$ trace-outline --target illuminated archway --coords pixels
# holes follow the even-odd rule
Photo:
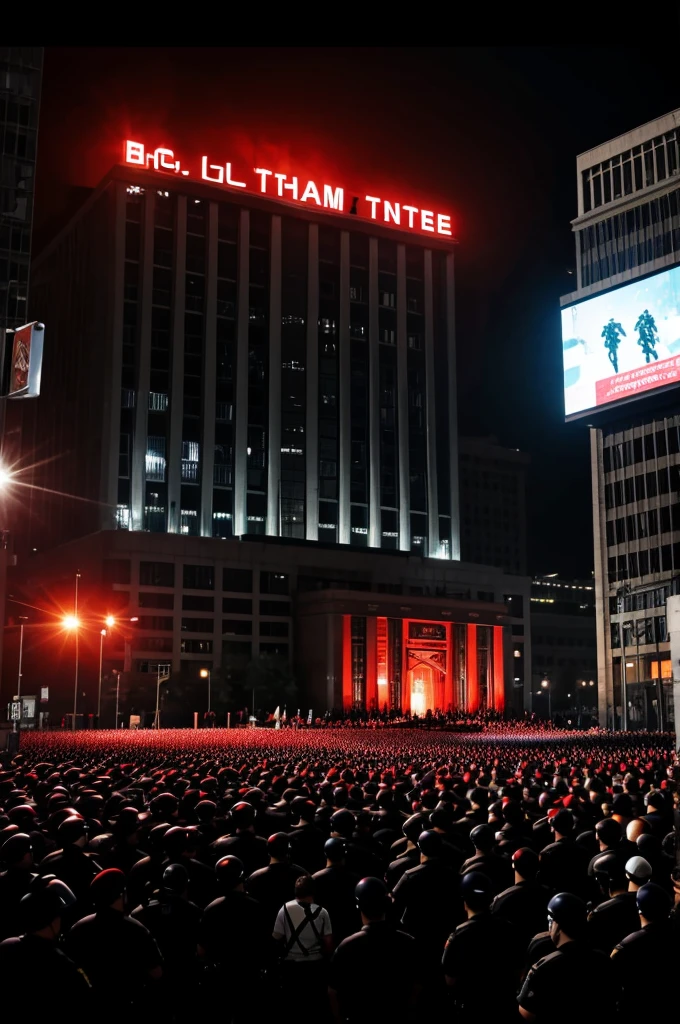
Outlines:
[[[427,710],[434,708],[434,689],[433,668],[425,664],[421,664],[409,670],[408,677],[408,689],[410,697],[410,712],[419,716],[424,716]]]

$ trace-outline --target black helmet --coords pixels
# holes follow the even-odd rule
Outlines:
[[[622,834],[622,828],[618,821],[612,818],[604,818],[596,824],[595,828],[598,839],[603,842],[609,847],[616,845],[621,840]]]
[[[663,921],[668,918],[672,905],[671,896],[657,884],[649,882],[641,887],[636,894],[636,902],[639,913],[649,922]]]
[[[26,855],[32,851],[32,844],[30,836],[24,833],[19,832],[12,835],[5,841],[0,850],[0,858],[8,867],[19,863]]]
[[[344,838],[350,839],[356,824],[354,814],[349,810],[344,808],[334,812],[331,817],[330,821],[331,825],[331,830],[338,833]]]
[[[39,931],[51,924],[56,919],[61,917],[64,905],[57,892],[49,887],[35,889],[24,895],[19,904],[20,917],[23,929],[28,933]]]
[[[82,818],[73,815],[67,818],[59,825],[58,832],[58,839],[63,848],[74,844],[82,838],[87,839],[89,830],[87,825]]]
[[[607,891],[611,888],[625,888],[627,878],[623,862],[619,856],[612,851],[606,851],[596,858],[593,864],[593,875],[601,886]]]
[[[171,864],[163,871],[162,881],[163,887],[166,891],[178,894],[185,892],[189,883],[189,876],[185,867],[180,864]]]
[[[225,890],[232,890],[242,880],[244,871],[242,860],[234,856],[226,856],[217,862],[215,869],[218,885]]]
[[[650,881],[653,871],[649,862],[644,858],[640,856],[633,856],[625,863],[625,873],[628,880],[639,886],[643,886]]]
[[[163,837],[163,848],[171,858],[180,857],[188,848],[189,841],[186,828],[179,826],[173,826],[166,831]]]
[[[587,907],[584,901],[570,893],[565,892],[555,895],[548,904],[548,913],[550,918],[572,939],[579,937],[586,928],[587,912]]]
[[[493,828],[487,824],[480,824],[471,830],[470,834],[470,838],[476,849],[486,852],[493,848],[495,841],[495,834]]]
[[[442,836],[438,833],[431,830],[427,830],[422,832],[418,838],[418,846],[421,853],[427,857],[436,857],[441,855],[443,848],[443,843]]]
[[[355,890],[355,896],[358,909],[366,915],[379,915],[385,912],[388,900],[388,891],[386,885],[381,879],[374,877],[366,877],[357,884]]]
[[[410,816],[402,825],[402,832],[405,837],[413,843],[417,842],[419,836],[427,822],[427,816],[421,813],[417,813]]]
[[[461,880],[460,887],[461,895],[466,905],[472,910],[476,911],[488,909],[494,896],[492,883],[486,875],[478,871],[472,871],[464,875]]]
[[[150,830],[146,839],[145,844],[152,853],[159,853],[163,850],[164,838],[165,834],[169,831],[172,826],[168,823],[164,822],[156,825]]]
[[[279,860],[283,860],[287,858],[290,850],[290,842],[288,834],[282,832],[271,834],[267,842],[267,849],[269,856]]]
[[[236,829],[244,829],[253,825],[255,820],[255,810],[252,804],[242,801],[235,804],[231,809],[231,819],[233,824]]]
[[[324,845],[324,852],[327,858],[332,863],[338,863],[344,859],[346,855],[346,844],[344,840],[339,838],[329,838]]]

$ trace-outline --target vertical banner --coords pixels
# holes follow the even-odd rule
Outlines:
[[[44,335],[44,325],[34,322],[16,329],[13,334],[7,335],[12,343],[11,357],[9,371],[9,382],[7,396],[14,399],[38,397],[40,393]]]
[[[466,689],[465,702],[467,711],[476,712],[479,708],[479,687],[477,641],[477,625],[470,622],[467,626],[466,645]]]
[[[503,629],[502,625],[493,627],[493,706],[498,712],[503,712],[505,708],[504,658]]]

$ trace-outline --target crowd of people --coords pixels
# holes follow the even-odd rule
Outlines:
[[[6,1017],[53,1020],[80,1013],[140,1020],[158,1012],[168,1023],[210,1011],[235,1024],[270,1013],[283,1021],[362,1024],[385,1015],[401,1022],[435,1014],[456,1021],[637,1021],[668,999],[680,946],[680,881],[674,824],[680,797],[680,767],[671,735],[505,730],[499,722],[494,730],[468,735],[418,729],[248,730],[217,729],[24,734],[18,754],[5,753],[0,768],[0,966]]]

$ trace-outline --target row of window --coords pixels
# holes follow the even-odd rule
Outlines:
[[[664,506],[644,512],[634,514],[607,521],[606,526],[606,538],[608,547],[622,543],[639,540],[662,533],[680,530],[680,504],[673,504]]]
[[[620,623],[616,622],[611,623],[611,648],[617,648],[621,646],[622,641],[626,647],[667,642],[668,638],[666,615],[659,615],[646,618],[641,618]]]
[[[609,509],[641,501],[645,499],[678,492],[680,488],[680,465],[672,465],[624,479],[605,484],[605,507]]]
[[[596,641],[595,632],[593,627],[593,637],[565,637],[549,635],[534,635],[533,642],[536,645],[540,645],[564,647],[567,646],[574,647],[595,647]]]
[[[605,435],[605,446],[603,450],[603,468],[605,473],[625,468],[643,461],[653,460],[668,455],[675,455],[680,453],[680,426],[676,423],[669,421],[666,425],[652,433],[646,433],[641,437],[629,439],[621,442],[610,444],[606,442],[614,435]]]
[[[181,654],[212,655],[214,651],[214,642],[209,639],[188,638],[181,640],[180,649]],[[223,657],[236,656],[245,660],[250,660],[252,656],[252,641],[223,641],[221,646]],[[259,646],[260,654],[269,655],[288,658],[289,653],[289,644],[281,641],[260,641]],[[171,671],[171,663],[165,662],[152,662],[145,660],[137,663],[137,671],[158,675],[159,671],[164,675]],[[143,650],[152,651],[172,653],[172,638],[160,638],[145,638]],[[151,646],[150,640],[155,640],[159,646]],[[196,663],[191,663],[191,669],[197,669]]]
[[[174,619],[170,616],[147,616],[141,615],[136,624],[139,629],[166,632],[172,632],[174,627]],[[181,628],[182,632],[205,633],[214,633],[216,624],[214,618],[181,618]],[[253,623],[251,619],[223,619],[221,626],[221,632],[226,635],[252,635],[253,629]],[[260,635],[267,636],[288,636],[289,630],[289,623],[285,621],[277,622],[261,621],[259,628]]]
[[[591,167],[582,172],[583,207],[585,212],[649,187],[678,173],[680,166],[680,135],[676,129],[665,133]]]
[[[175,587],[176,564],[172,562],[141,561],[139,567],[139,582],[140,586]],[[182,568],[182,589],[215,590],[216,566],[184,564]],[[224,567],[222,577],[222,591],[252,593],[253,589],[253,570]],[[127,559],[106,559],[104,563],[104,582],[111,584],[131,584],[131,561]],[[289,595],[289,578],[287,574],[263,570],[259,575],[259,593]]]
[[[611,615],[633,611],[665,607],[667,597],[680,593],[680,577],[662,586],[651,588],[645,591],[633,593],[624,593],[611,596],[609,600],[609,609]]]
[[[670,573],[675,571],[680,572],[680,541],[673,544],[668,544],[646,550],[608,557],[608,579],[611,586],[629,579],[634,579],[662,572]]]
[[[533,658],[533,662],[536,666],[549,667],[567,667],[577,668],[586,671],[592,670],[593,674],[596,672],[596,665],[594,661],[575,658],[555,657],[551,655],[545,656],[537,653]]]

